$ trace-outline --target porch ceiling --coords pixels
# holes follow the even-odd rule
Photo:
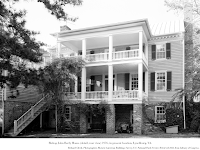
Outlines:
[[[125,64],[121,64],[113,65],[113,71],[114,75],[116,73],[125,73],[138,72],[138,65],[135,63],[123,63]],[[87,70],[87,74],[88,76],[93,75],[97,75],[108,74],[108,65],[103,65],[105,66],[99,66],[87,67],[86,72]],[[143,70],[146,71],[145,67],[143,65]]]
[[[113,46],[125,45],[138,44],[139,40],[138,35],[138,33],[131,33],[127,34],[127,33],[125,34],[117,34],[113,35]],[[90,49],[105,47],[105,48],[109,47],[109,38],[107,37],[96,37],[92,38],[87,38],[86,47],[87,50]],[[82,41],[80,40],[74,40],[72,41],[62,42],[63,45],[71,49],[77,50],[81,50],[82,48]]]

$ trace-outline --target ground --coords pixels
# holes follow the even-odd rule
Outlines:
[[[200,138],[200,135],[196,133],[173,134],[160,133],[145,135],[136,135],[124,133],[118,134],[114,134],[112,135],[99,133],[83,134],[71,134],[67,133],[65,134],[61,133],[57,133],[54,131],[46,131],[44,132],[34,132],[17,136],[20,138]]]

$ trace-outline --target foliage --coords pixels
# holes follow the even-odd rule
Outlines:
[[[110,109],[109,105],[106,101],[102,101],[98,104],[91,104],[80,102],[76,104],[76,107],[78,107],[80,111],[80,113],[82,113],[88,115],[89,113],[93,115],[93,116],[104,115],[106,111],[110,111]]]
[[[198,91],[200,91],[200,39],[200,27],[198,23],[200,19],[200,1],[198,0],[165,0],[165,5],[171,10],[178,12],[179,15],[184,14],[185,28],[185,87],[183,88],[176,89],[177,93],[173,96],[172,101],[173,101],[178,98],[181,102],[182,101],[182,97],[185,96],[187,101],[193,101],[194,96],[199,94]]]
[[[200,1],[198,0],[165,0],[165,5],[172,10],[176,11],[178,13],[183,12],[185,8],[183,7],[189,7],[193,8],[192,11],[192,12],[195,17],[200,16]]]
[[[13,7],[14,4],[19,2],[19,0],[1,0],[0,3],[0,85],[2,88],[5,83],[11,88],[15,88],[21,83],[27,86],[32,83],[31,79],[34,79],[37,75],[37,71],[32,68],[28,68],[27,63],[39,63],[42,61],[41,46],[44,46],[44,43],[36,41],[34,37],[39,33],[26,29],[25,25],[26,25],[25,15],[27,14],[25,10],[16,11]],[[64,6],[68,4],[74,6],[83,4],[81,0],[37,0],[46,7],[47,10],[59,20],[69,20],[74,21],[78,18],[70,18],[64,10]],[[8,76],[1,75],[3,70],[8,70]]]
[[[199,114],[200,107],[200,103],[198,102],[199,103],[193,102],[186,102],[186,125],[189,131],[190,130],[196,132],[197,132],[198,128],[199,128],[200,120],[200,112]]]
[[[179,130],[182,130],[183,128],[183,113],[182,109],[178,108],[169,108],[167,109],[166,110],[166,126],[180,125],[179,126]]]
[[[47,94],[52,94],[53,96],[53,104],[58,105],[56,104],[60,103],[62,95],[69,89],[69,83],[72,81],[76,80],[77,75],[80,74],[82,68],[84,64],[84,61],[80,58],[63,58],[61,59],[57,59],[43,69],[40,69],[38,72],[37,80],[36,80],[35,84],[39,87],[40,91],[46,95]]]
[[[161,103],[156,103],[156,106],[163,106],[165,107],[166,115],[166,122],[164,123],[156,123],[155,120],[155,115],[154,111],[155,113],[154,107],[155,109],[155,104],[151,104],[145,105],[143,103],[143,109],[142,109],[143,111],[144,119],[148,120],[146,121],[148,122],[152,125],[156,127],[158,127],[162,129],[164,132],[165,130],[165,128],[169,126],[175,125],[179,125],[179,129],[181,129],[182,131],[183,125],[183,116],[182,109],[178,108],[180,107],[172,108],[172,105],[168,105],[170,104],[165,102],[159,102]]]

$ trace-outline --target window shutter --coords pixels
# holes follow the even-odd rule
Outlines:
[[[95,81],[94,83],[95,79],[95,76],[92,76],[90,77],[91,81],[91,86],[90,84],[91,91],[94,91],[95,89]]]
[[[171,59],[171,43],[166,43],[166,57],[167,59]]]
[[[129,73],[126,73],[125,76],[125,90],[129,90]]]
[[[145,72],[143,72],[143,90],[145,93]]]
[[[155,91],[155,72],[152,72],[151,75],[151,91]]]
[[[169,71],[167,73],[167,91],[171,91],[172,89],[172,73],[173,72]]]
[[[78,77],[78,92],[81,92],[81,77]]]
[[[94,54],[94,51],[90,51],[90,54]]]
[[[155,60],[156,58],[156,45],[152,45],[152,60]]]
[[[82,55],[82,51],[80,51],[79,50],[78,55]]]

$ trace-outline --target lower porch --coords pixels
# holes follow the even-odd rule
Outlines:
[[[102,115],[95,116],[91,114],[89,116],[84,114],[80,114],[80,133],[86,133],[97,132],[110,134],[119,133],[129,133],[138,134],[138,135],[142,134],[142,122],[143,118],[142,113],[142,104],[108,104],[109,106],[107,110],[104,111],[106,112]]]

